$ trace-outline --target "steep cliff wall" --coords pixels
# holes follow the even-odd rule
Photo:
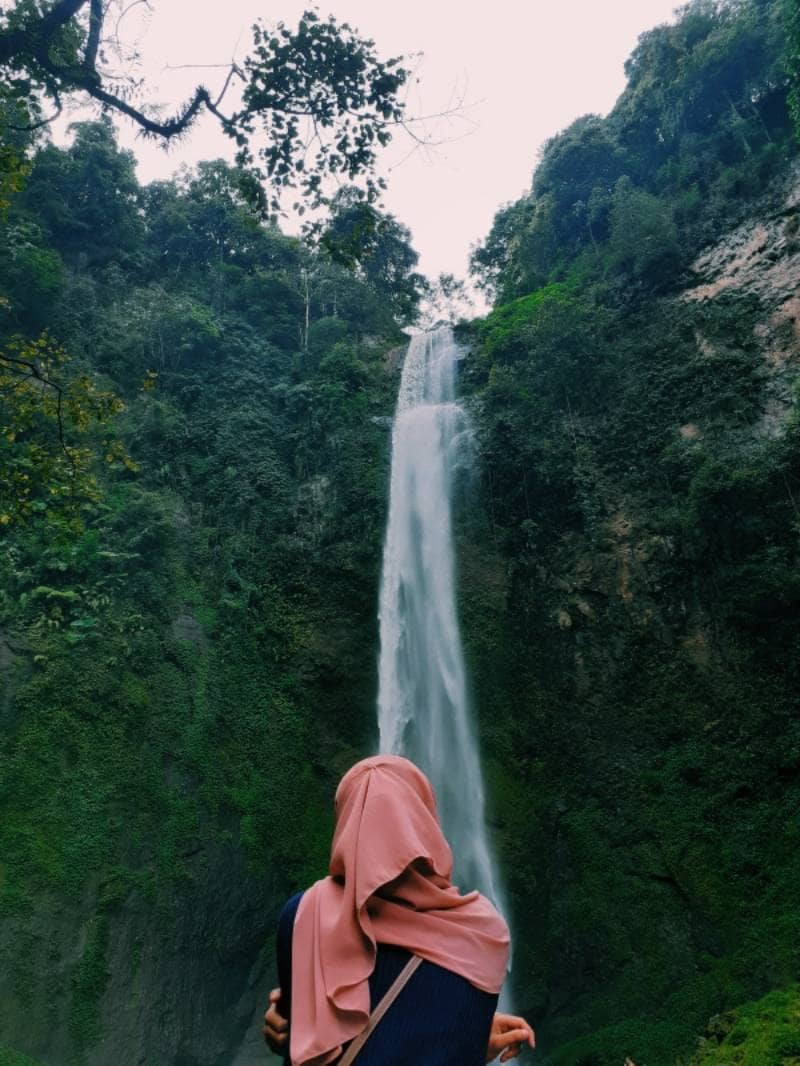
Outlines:
[[[513,978],[520,1006],[539,1024],[544,1062],[668,1064],[692,1052],[710,1017],[793,980],[798,968],[800,760],[798,641],[800,494],[800,423],[798,419],[800,248],[800,173],[795,165],[752,207],[752,216],[699,254],[678,289],[618,307],[587,307],[579,290],[552,290],[497,311],[477,333],[466,372],[483,451],[483,524],[474,518],[463,523],[462,604],[485,748],[490,754],[497,825],[512,889],[518,942]],[[568,363],[573,347],[583,362]]]

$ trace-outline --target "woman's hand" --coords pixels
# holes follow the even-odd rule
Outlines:
[[[519,1055],[523,1044],[528,1043],[531,1048],[535,1048],[535,1036],[532,1027],[521,1017],[496,1012],[494,1016],[490,1033],[486,1059],[487,1063],[492,1061],[500,1054],[500,1062],[505,1062]]]
[[[488,1043],[486,1061],[491,1063],[499,1054],[501,1063],[519,1056],[523,1043],[535,1048],[535,1037],[533,1029],[523,1018],[498,1012],[494,1015]],[[281,1054],[285,1051],[288,1039],[288,1022],[278,1011],[277,1004],[281,997],[281,989],[275,988],[269,994],[269,1006],[264,1016],[264,1025],[262,1031],[266,1042],[273,1052]]]
[[[269,994],[269,1006],[264,1015],[264,1025],[262,1030],[266,1043],[275,1054],[281,1054],[285,1051],[288,1038],[288,1021],[278,1011],[277,1004],[281,997],[281,988],[273,988]]]

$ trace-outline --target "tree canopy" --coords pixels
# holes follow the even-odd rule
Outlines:
[[[320,246],[334,262],[353,269],[385,300],[399,321],[413,319],[426,285],[425,279],[414,270],[419,258],[411,245],[411,232],[392,215],[379,210],[352,187],[343,187],[332,200],[330,219],[320,236]]]
[[[237,145],[239,164],[250,168],[256,178],[268,180],[270,209],[278,209],[280,191],[297,186],[304,198],[316,203],[322,196],[324,178],[364,179],[367,195],[374,199],[382,183],[374,174],[377,155],[404,118],[405,106],[400,94],[409,74],[399,58],[380,59],[373,41],[363,38],[348,24],[307,9],[294,30],[280,22],[270,28],[262,22],[253,26],[252,50],[242,63],[232,62],[221,90],[214,96],[206,85],[197,84],[190,100],[169,117],[161,117],[152,103],[137,101],[148,87],[119,71],[115,58],[124,47],[119,30],[128,8],[121,0],[51,0],[20,0],[8,10],[0,10],[0,84],[5,100],[18,100],[29,115],[16,125],[32,127],[47,123],[68,97],[82,96],[133,121],[144,134],[169,141],[187,134],[204,112],[211,114]]]
[[[691,254],[733,220],[742,204],[795,148],[789,111],[797,113],[797,80],[800,73],[800,25],[794,0],[693,0],[677,11],[675,21],[643,32],[625,67],[628,84],[608,116],[584,115],[544,144],[528,195],[499,211],[487,240],[472,251],[472,271],[479,284],[501,302],[570,276],[633,281],[633,289],[660,287],[675,279]],[[622,254],[623,244],[632,252],[638,234],[650,248],[660,245],[664,254]],[[672,225],[680,222],[683,241],[678,255]]]
[[[5,239],[0,254],[0,290],[3,300],[0,334],[0,412],[4,437],[2,488],[5,521],[27,520],[61,500],[73,523],[97,496],[94,462],[103,453],[123,462],[127,453],[113,444],[112,421],[125,405],[68,354],[61,337],[42,331],[59,315],[73,272],[118,279],[157,265],[160,278],[195,280],[208,270],[216,280],[210,311],[187,293],[139,297],[152,307],[151,327],[160,330],[159,357],[135,366],[125,384],[139,388],[152,367],[175,370],[196,350],[214,351],[221,332],[214,316],[249,300],[268,301],[276,310],[263,316],[266,334],[279,343],[308,348],[316,318],[354,314],[354,269],[361,280],[362,320],[391,331],[415,314],[422,286],[407,229],[373,206],[383,184],[374,171],[378,154],[405,118],[401,92],[409,73],[398,58],[380,59],[374,44],[347,24],[307,9],[296,27],[253,25],[251,51],[241,63],[232,61],[219,94],[200,83],[185,104],[167,117],[147,98],[148,85],[125,71],[135,54],[123,38],[128,5],[116,0],[20,0],[0,13],[0,213],[5,221]],[[136,180],[133,155],[118,148],[110,116],[126,117],[147,136],[169,142],[187,135],[204,112],[210,114],[237,146],[236,167],[212,160],[177,180],[142,189]],[[334,255],[317,259],[264,222],[281,209],[281,193],[296,189],[298,211],[325,200],[327,177],[358,191],[359,210],[372,221],[362,249],[349,244],[358,261]],[[76,123],[70,147],[36,146],[41,132],[70,99],[92,101],[101,107],[100,121]],[[334,216],[329,232],[346,223]],[[36,462],[37,478],[24,472]]]

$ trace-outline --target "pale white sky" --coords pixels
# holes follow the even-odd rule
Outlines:
[[[454,97],[465,100],[463,118],[440,124],[435,132],[451,140],[431,152],[410,154],[411,143],[400,135],[385,155],[383,168],[389,183],[385,206],[411,228],[422,271],[432,276],[443,270],[465,276],[470,245],[487,235],[496,208],[527,190],[541,143],[585,112],[607,113],[624,86],[623,64],[641,32],[671,18],[676,0],[496,0],[481,4],[460,0],[333,0],[320,6],[375,40],[381,56],[424,52],[409,107],[411,113],[434,113],[446,108]],[[151,0],[151,12],[144,23],[138,17],[143,8],[134,9],[122,26],[122,35],[139,37],[149,87],[145,99],[175,104],[187,97],[197,79],[214,86],[222,76],[219,70],[169,70],[182,64],[220,63],[245,55],[250,43],[250,25],[257,18],[295,22],[308,3],[296,0]],[[188,138],[167,152],[137,137],[129,123],[120,124],[121,142],[136,151],[140,181],[169,176],[181,163],[232,155],[230,143],[207,118]]]

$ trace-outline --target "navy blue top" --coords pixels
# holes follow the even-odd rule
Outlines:
[[[490,1029],[498,997],[477,989],[463,977],[427,960],[423,960],[367,1041],[357,1057],[357,1066],[484,1066]],[[286,903],[279,918],[276,943],[278,971],[282,997],[278,1006],[281,1014],[291,1022],[291,973],[293,925],[302,893],[298,893]],[[370,1009],[374,1009],[410,958],[410,952],[399,948],[378,944],[375,969],[369,979]],[[285,1061],[291,1063],[287,1049]]]

